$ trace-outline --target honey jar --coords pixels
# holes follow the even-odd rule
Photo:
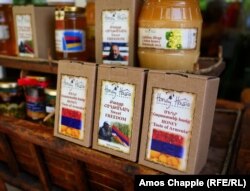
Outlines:
[[[195,64],[199,58],[200,50],[201,33],[202,23],[202,18],[198,2],[197,0],[145,0],[139,18],[139,28],[138,51],[139,60],[140,66],[148,68],[174,70],[189,71],[193,71]]]
[[[59,60],[63,59],[78,60],[86,61],[87,59],[86,40],[86,35],[87,25],[86,21],[85,8],[70,6],[67,6],[63,7],[57,7],[55,13],[55,23],[56,21],[55,30],[55,34],[56,54],[56,58]]]

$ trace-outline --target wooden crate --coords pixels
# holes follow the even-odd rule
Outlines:
[[[17,175],[11,174],[6,166],[0,163],[0,176],[4,181],[21,188],[24,190],[57,190],[82,191],[86,190],[103,191],[119,190],[130,191],[134,189],[134,180],[135,174],[162,174],[159,172],[154,170],[123,159],[99,152],[53,136],[53,129],[37,124],[32,123],[24,120],[20,120],[6,117],[0,116],[0,133],[1,133],[10,140],[10,144],[13,149],[13,159],[20,167]],[[24,161],[25,157],[34,161],[35,164],[33,171],[37,171],[30,174],[30,170],[23,169],[29,165]],[[20,147],[19,143],[24,145]],[[29,167],[33,165],[32,161]]]
[[[244,107],[242,103],[225,100],[217,100],[216,110],[215,112],[213,125],[209,148],[208,161],[206,165],[202,170],[201,174],[228,174],[233,173],[232,170],[234,168],[235,162],[236,153],[238,149],[239,135],[238,137],[241,126],[241,120]]]
[[[136,163],[84,147],[53,136],[53,129],[37,124],[22,120],[13,120],[13,118],[4,117],[0,116],[0,150],[3,154],[5,163],[0,163],[0,177],[3,181],[21,188],[24,190],[51,190],[55,189],[59,190],[80,191],[88,190],[99,191],[112,191],[116,190],[127,191],[132,191],[134,187],[135,174],[163,174],[155,170],[143,166]],[[204,168],[201,174],[224,174],[231,173],[234,166],[234,160],[237,149],[238,135],[240,128],[241,114],[245,105],[240,103],[222,100],[218,100],[217,102],[207,164]],[[11,164],[16,164],[16,168],[11,169]],[[32,170],[37,172],[31,172]]]
[[[250,129],[250,88],[245,88],[241,93],[241,100],[245,105],[246,106],[244,114],[242,120],[242,127],[240,135],[241,139],[240,141],[239,150],[237,154],[236,164],[235,169],[235,173],[240,174],[250,174]]]

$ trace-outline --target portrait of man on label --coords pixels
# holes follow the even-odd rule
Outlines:
[[[112,134],[112,129],[109,124],[105,121],[101,127],[100,127],[98,135],[98,138],[104,140],[111,142]]]

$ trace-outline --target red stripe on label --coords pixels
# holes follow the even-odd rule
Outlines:
[[[73,110],[66,108],[62,108],[62,116],[71,118],[79,120],[82,120],[82,113],[79,111]]]
[[[183,137],[180,135],[178,135],[162,131],[154,129],[153,132],[153,134],[152,139],[175,145],[182,146],[184,142],[184,137]]]

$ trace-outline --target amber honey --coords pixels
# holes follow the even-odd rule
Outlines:
[[[146,0],[142,8],[139,19],[139,28],[138,51],[140,66],[149,68],[158,69],[180,70],[187,71],[193,71],[194,65],[198,60],[200,52],[200,45],[202,21],[200,9],[197,0]]]
[[[86,21],[85,10],[84,8],[72,7],[67,6],[65,7],[61,7],[56,10],[55,15],[56,27],[55,31],[56,47],[56,58],[59,60],[63,59],[78,60],[86,61],[87,59],[86,42],[86,28],[87,26]]]

